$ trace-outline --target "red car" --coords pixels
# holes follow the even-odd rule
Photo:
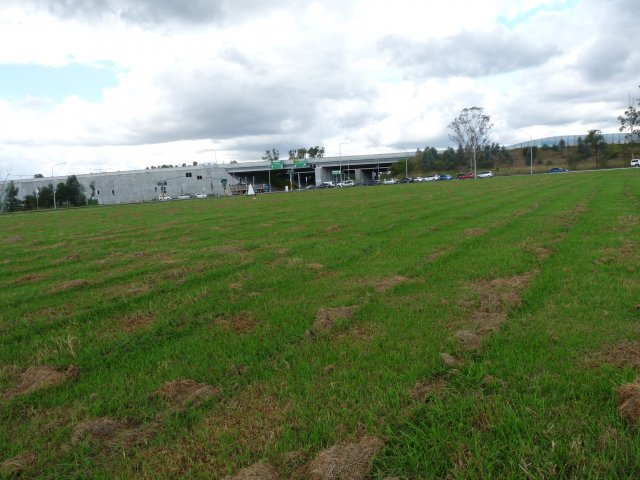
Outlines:
[[[467,172],[469,173],[461,173],[456,176],[457,179],[472,179],[474,178],[474,174],[471,172]]]

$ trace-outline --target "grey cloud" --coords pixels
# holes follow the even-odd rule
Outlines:
[[[540,65],[559,52],[559,48],[550,42],[535,42],[525,36],[503,28],[498,28],[490,33],[479,33],[466,31],[458,35],[444,39],[428,40],[424,42],[417,42],[396,36],[388,36],[380,41],[380,46],[388,56],[390,62],[404,69],[412,75],[435,77],[460,76],[477,77],[506,73],[529,67]]]
[[[133,24],[154,25],[161,25],[177,23],[190,24],[201,24],[211,22],[222,22],[234,20],[240,20],[246,17],[254,17],[262,11],[282,7],[293,8],[304,3],[302,0],[271,0],[267,2],[259,0],[107,0],[6,0],[9,2],[34,9],[47,11],[53,15],[63,18],[78,18],[90,21],[98,21],[103,18],[113,16]]]

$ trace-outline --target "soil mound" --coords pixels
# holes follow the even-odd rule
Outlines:
[[[244,333],[252,331],[257,327],[258,323],[253,313],[251,312],[240,312],[230,317],[219,317],[214,322],[215,324],[232,330],[237,333]]]
[[[34,454],[30,452],[26,452],[4,461],[0,464],[0,474],[17,475],[15,476],[22,474],[34,464],[36,460],[36,458]]]
[[[365,436],[357,443],[342,443],[321,451],[309,465],[308,470],[309,478],[316,480],[341,480],[346,479],[355,480],[366,479],[371,470],[374,457],[383,446],[383,442],[379,438]]]
[[[460,368],[463,364],[464,363],[460,360],[447,353],[441,353],[440,355],[441,359],[445,366],[449,367],[450,368]]]
[[[375,284],[375,288],[378,292],[383,293],[392,288],[406,281],[408,278],[404,276],[397,275],[390,277],[386,278],[379,281]]]
[[[470,351],[478,350],[482,344],[481,338],[476,334],[468,330],[459,330],[455,335],[459,342],[463,350]]]
[[[424,379],[417,382],[412,392],[412,398],[420,402],[425,403],[432,399],[435,396],[445,391],[447,387],[447,382],[443,379]]]

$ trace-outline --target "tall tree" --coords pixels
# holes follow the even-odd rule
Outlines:
[[[593,130],[589,130],[588,134],[584,142],[589,146],[595,157],[596,168],[598,168],[598,154],[603,151],[606,147],[606,143],[605,139],[600,130]]]
[[[271,162],[278,161],[280,155],[278,150],[275,148],[270,149],[272,150],[266,150],[264,155],[261,157],[262,159]]]
[[[625,110],[624,114],[617,117],[621,125],[619,129],[620,132],[625,132],[625,136],[627,143],[631,145],[631,151],[632,157],[634,156],[633,151],[634,145],[638,140],[640,136],[640,96],[629,101],[629,107]]]
[[[9,181],[5,188],[4,193],[4,198],[0,200],[2,203],[0,206],[0,212],[4,211],[9,212],[14,212],[18,210],[21,203],[17,196],[19,190],[15,185],[13,181]]]
[[[464,108],[460,113],[447,127],[453,132],[449,136],[460,148],[464,149],[474,173],[477,173],[477,165],[476,156],[478,147],[482,148],[489,140],[489,134],[493,125],[490,122],[490,116],[484,114],[484,109],[481,107],[472,107],[468,108]]]
[[[75,175],[72,175],[67,178],[65,185],[66,189],[67,199],[72,205],[77,206],[81,206],[86,204],[86,198],[84,194],[84,186],[80,184]]]

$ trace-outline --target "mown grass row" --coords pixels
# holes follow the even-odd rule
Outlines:
[[[0,240],[6,253],[0,262],[0,365],[4,365],[0,389],[9,389],[15,380],[8,372],[32,365],[79,365],[78,381],[0,401],[0,461],[27,452],[38,452],[27,472],[48,477],[196,476],[215,479],[261,459],[276,466],[284,479],[295,475],[322,448],[369,433],[386,441],[375,463],[374,475],[406,478],[577,477],[632,477],[638,475],[638,435],[616,415],[612,387],[636,377],[634,370],[589,361],[590,355],[609,344],[637,337],[638,253],[623,254],[639,233],[638,190],[640,177],[633,172],[604,172],[588,174],[494,179],[484,181],[388,186],[280,195],[116,207],[0,217]],[[108,417],[160,424],[157,434],[145,444],[117,452],[91,442],[71,443],[74,426],[85,418]],[[191,409],[172,411],[156,392],[164,382],[186,377],[218,388],[216,396]],[[483,313],[507,320],[483,337],[483,349],[464,352],[454,333],[475,325],[489,302],[494,310]],[[333,307],[353,308],[327,331],[313,328],[318,310]],[[528,278],[509,292],[515,301],[503,304],[494,300],[502,293],[481,289],[499,279]],[[426,399],[415,397],[416,383],[437,381],[443,387]],[[443,364],[440,353],[450,353],[465,362],[453,371]]]

